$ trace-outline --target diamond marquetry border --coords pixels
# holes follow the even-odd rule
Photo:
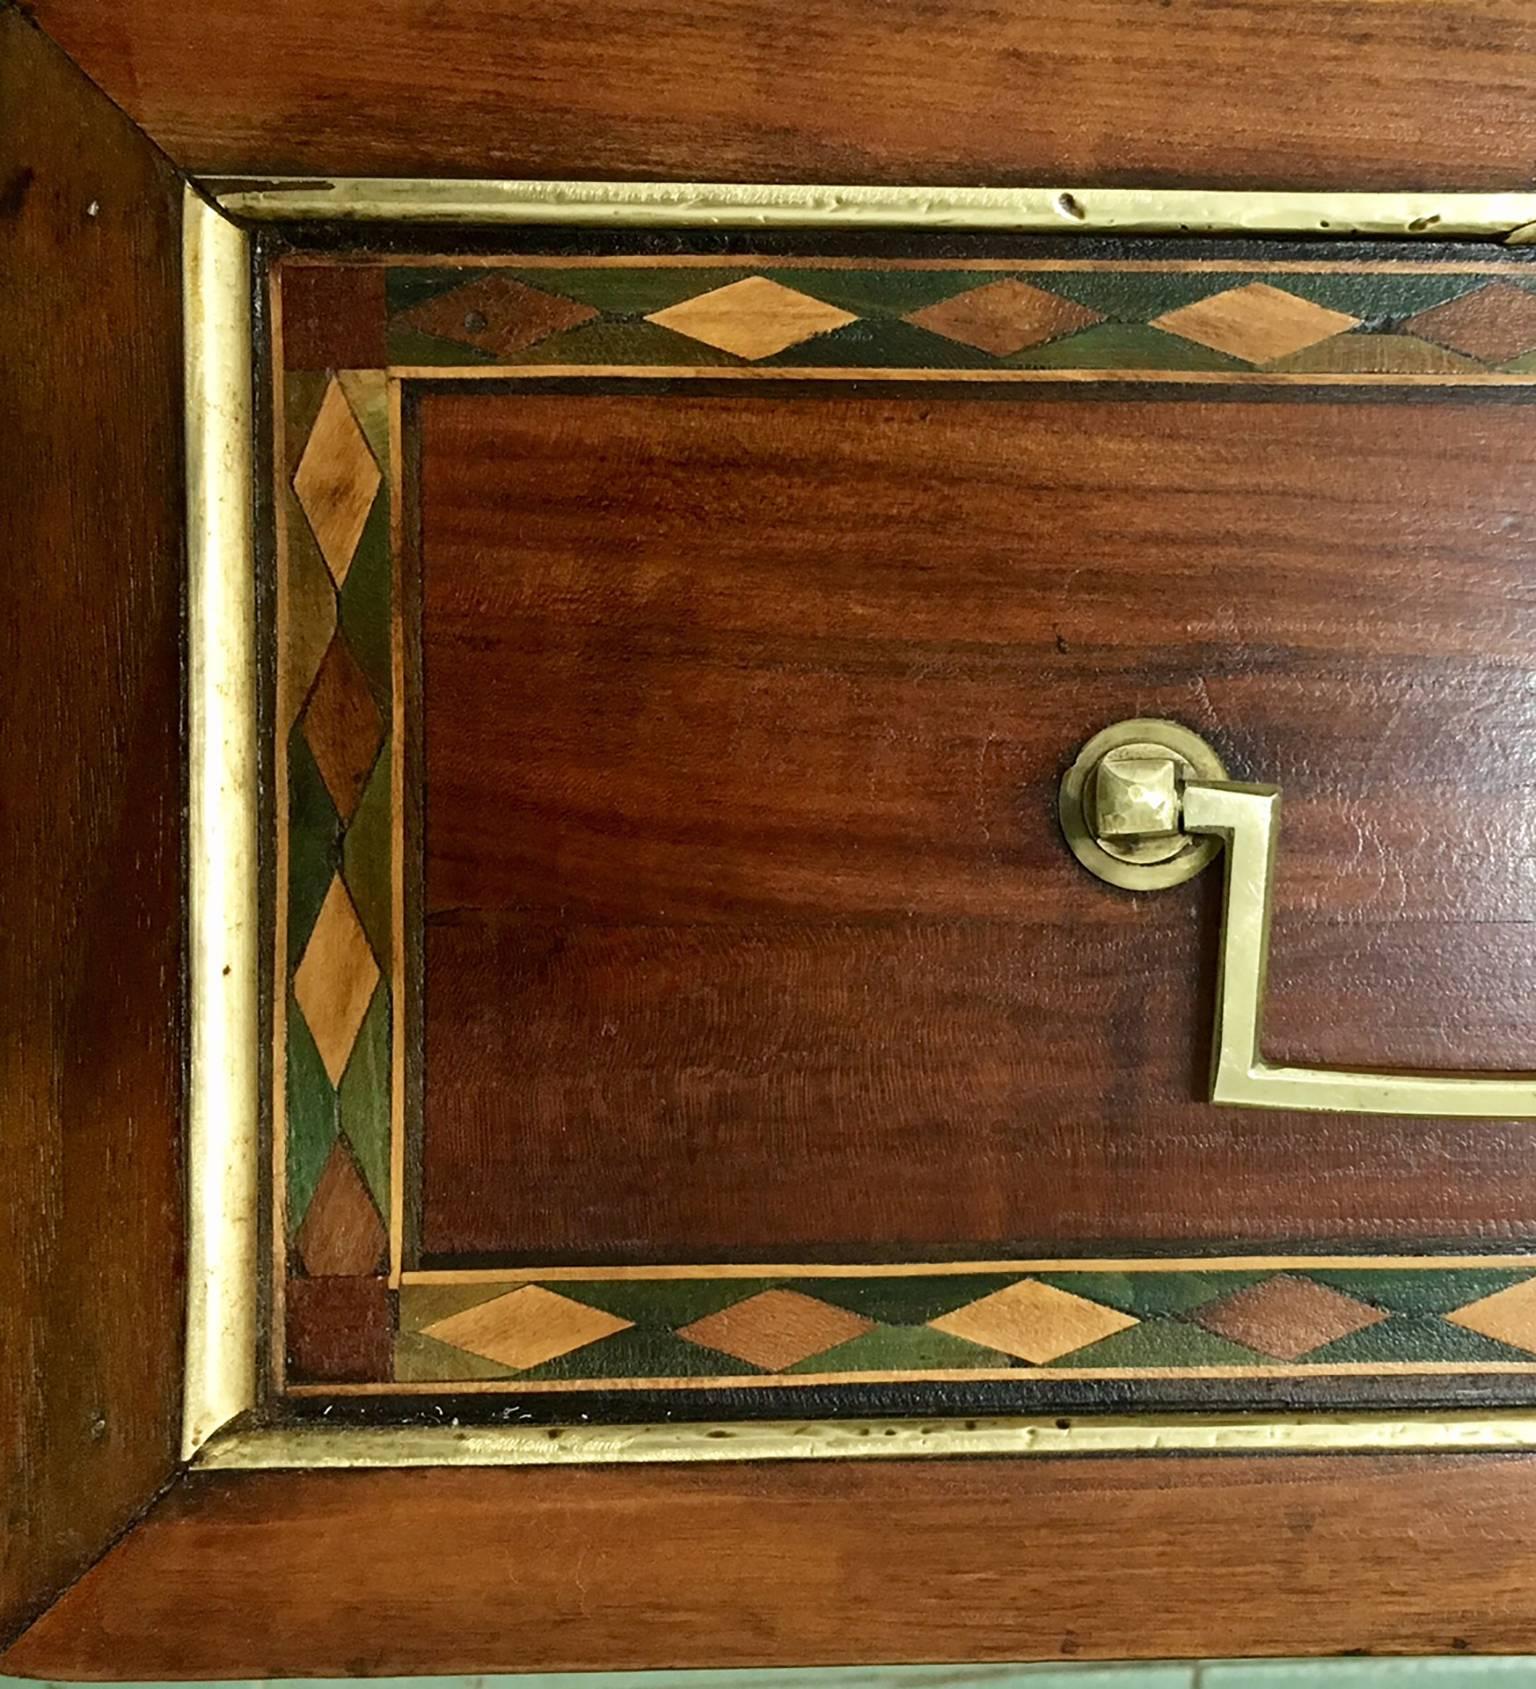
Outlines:
[[[1536,379],[1536,272],[1529,263],[1242,264],[1235,261],[891,261],[748,259],[626,261],[508,258],[476,263],[393,263],[385,272],[376,328],[391,367],[418,376],[504,372],[694,372],[975,376],[1023,380],[1175,380],[1206,382],[1529,384]]]
[[[276,411],[277,729],[276,1034],[274,1048],[274,1240],[279,1342],[273,1357],[280,1375],[374,1378],[388,1376],[394,1319],[390,1282],[396,1267],[396,1024],[401,998],[395,902],[397,854],[395,559],[392,390],[383,369],[279,369]]]
[[[1536,1265],[1387,1266],[1335,1259],[1192,1263],[1171,1270],[1144,1262],[935,1267],[745,1273],[706,1268],[610,1273],[573,1269],[516,1282],[455,1282],[453,1273],[409,1276],[401,1290],[393,1376],[410,1388],[500,1384],[525,1389],[745,1386],[875,1382],[1150,1378],[1349,1377],[1415,1372],[1506,1373],[1536,1370]]]
[[[293,1393],[696,1388],[950,1380],[1247,1378],[1536,1371],[1536,1262],[1525,1257],[974,1263],[955,1266],[580,1268],[479,1273],[411,1272],[405,1230],[404,666],[398,606],[401,389],[414,381],[550,375],[1125,381],[1284,385],[1536,385],[1536,266],[1512,256],[1494,262],[980,261],[672,257],[664,259],[544,257],[279,263],[272,278],[277,607],[276,925],[274,1011],[274,1374]]]

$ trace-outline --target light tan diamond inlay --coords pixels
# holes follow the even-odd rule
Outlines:
[[[333,1086],[338,1087],[379,977],[379,968],[339,873],[331,884],[294,978],[294,992]]]
[[[1035,1280],[1025,1279],[951,1313],[927,1322],[935,1329],[1036,1363],[1043,1364],[1140,1323],[1136,1318]]]
[[[1528,1279],[1478,1300],[1446,1316],[1449,1323],[1456,1324],[1499,1342],[1536,1354],[1536,1279]]]
[[[534,1367],[629,1328],[634,1323],[532,1284],[471,1307],[426,1327],[425,1334],[447,1344],[519,1370]]]
[[[1286,356],[1358,326],[1360,318],[1327,308],[1264,283],[1251,283],[1198,301],[1154,318],[1150,326],[1258,365]]]
[[[310,524],[331,576],[339,587],[344,582],[383,476],[339,381],[331,380],[293,480],[294,491]]]
[[[766,1370],[779,1371],[874,1329],[873,1322],[795,1291],[777,1289],[766,1291],[678,1329],[677,1335],[690,1342],[722,1352]]]
[[[749,277],[653,313],[646,320],[751,361],[767,357],[813,337],[856,321],[855,315],[763,277]]]

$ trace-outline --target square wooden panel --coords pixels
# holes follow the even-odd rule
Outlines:
[[[538,1411],[782,1413],[806,1387],[917,1411],[936,1386],[983,1407],[1260,1400],[1437,1401],[1472,1378],[1485,1400],[1523,1400],[1536,1337],[1526,1313],[1530,1129],[1524,1125],[1228,1112],[1201,1100],[1218,886],[1131,899],[1080,873],[1053,818],[1059,774],[1090,730],[1130,713],[1197,724],[1241,771],[1282,777],[1293,799],[1277,906],[1270,1042],[1312,1062],[1526,1068],[1536,1032],[1522,996],[1461,990],[1468,977],[1522,972],[1526,588],[1536,296],[1525,259],[1466,247],[1110,251],[973,238],[944,259],[868,238],[843,254],[780,237],[708,254],[581,239],[512,252],[280,257],[273,269],[278,679],[277,914],[279,1275],[289,1284],[277,1373],[298,1408],[364,1395],[528,1399]],[[301,356],[286,355],[292,286]]]

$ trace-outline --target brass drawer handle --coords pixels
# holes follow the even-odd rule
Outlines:
[[[1069,846],[1088,869],[1109,882],[1136,890],[1177,884],[1197,873],[1225,847],[1225,883],[1211,1083],[1212,1102],[1241,1106],[1449,1117],[1536,1118],[1536,1075],[1443,1075],[1298,1067],[1269,1063],[1260,1050],[1280,800],[1277,786],[1231,782],[1213,751],[1188,730],[1168,721],[1138,720],[1118,724],[1091,739],[1061,784],[1060,814]]]

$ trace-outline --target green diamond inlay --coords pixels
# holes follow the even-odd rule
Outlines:
[[[339,1101],[298,1004],[290,1000],[287,1021],[286,1117],[287,1121],[287,1219],[290,1236],[300,1226],[339,1131]]]
[[[390,1210],[391,1143],[390,1048],[391,1019],[389,986],[382,979],[376,987],[352,1050],[339,1090],[339,1122],[381,1215]]]

